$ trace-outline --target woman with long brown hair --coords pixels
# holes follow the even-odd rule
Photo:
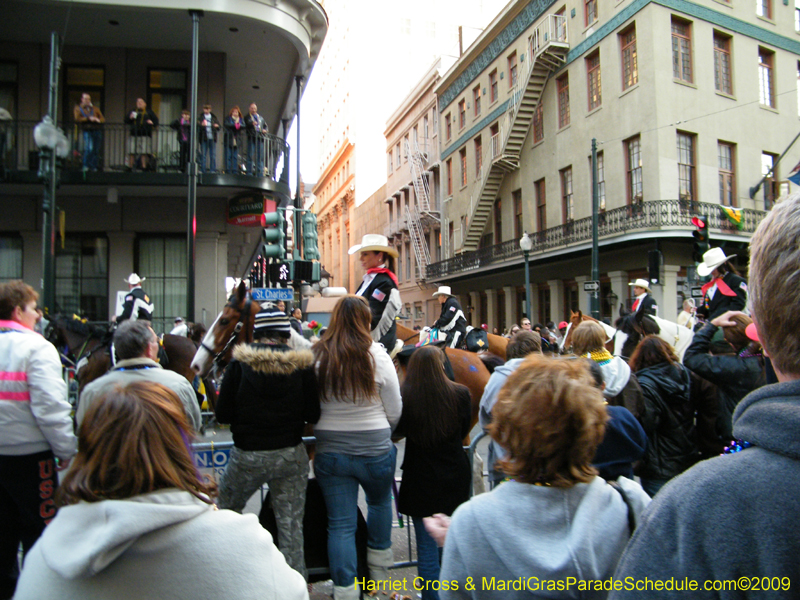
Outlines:
[[[402,483],[399,494],[399,511],[412,517],[416,534],[419,576],[427,582],[422,589],[422,600],[438,600],[439,595],[433,582],[438,581],[441,561],[441,550],[425,529],[423,518],[439,513],[451,515],[458,506],[469,499],[471,472],[467,456],[461,442],[470,431],[471,399],[469,389],[448,379],[444,370],[445,353],[437,347],[428,345],[420,348],[412,354],[401,390],[403,401],[403,413],[395,435],[406,436]]]
[[[357,599],[360,591],[356,585],[357,561],[355,537],[358,488],[363,486],[368,506],[368,562],[371,580],[378,582],[388,579],[388,569],[393,563],[391,544],[391,487],[395,470],[396,449],[391,441],[391,435],[399,420],[402,408],[397,375],[393,363],[380,344],[374,341],[370,333],[371,313],[366,298],[349,294],[338,301],[332,313],[329,327],[321,340],[312,348],[317,360],[317,372],[321,404],[321,416],[315,428],[317,447],[314,470],[326,503],[328,515],[328,553],[335,599]]]
[[[18,600],[88,600],[104,598],[189,598],[212,597],[241,599],[258,597],[307,599],[304,577],[290,568],[254,515],[240,515],[227,510],[217,511],[213,502],[214,486],[200,480],[189,449],[191,430],[177,395],[164,386],[148,381],[113,387],[89,409],[79,431],[79,451],[55,498],[62,507],[27,557],[15,595]],[[227,549],[221,554],[208,551],[217,548]]]

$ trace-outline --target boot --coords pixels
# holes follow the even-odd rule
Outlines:
[[[390,580],[389,569],[394,563],[393,552],[391,547],[384,549],[375,549],[367,547],[367,560],[370,578],[372,581],[379,582]]]
[[[338,586],[334,585],[333,592],[333,596],[334,600],[360,600],[360,591],[355,583],[349,586]]]

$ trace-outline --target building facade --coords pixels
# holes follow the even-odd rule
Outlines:
[[[800,47],[795,7],[768,0],[752,3],[718,0],[691,2],[628,0],[603,5],[595,0],[511,2],[437,85],[443,189],[442,230],[447,232],[448,257],[427,267],[427,280],[451,285],[456,292],[469,294],[473,326],[483,322],[502,328],[517,322],[525,310],[524,257],[518,241],[527,233],[531,236],[530,262],[532,321],[563,321],[571,310],[589,311],[589,294],[582,289],[591,276],[592,140],[597,142],[600,316],[616,318],[619,304],[631,301],[630,281],[648,277],[648,252],[658,249],[661,258],[653,290],[662,318],[675,319],[682,300],[698,285],[692,253],[692,215],[707,215],[712,246],[722,246],[741,271],[746,269],[748,239],[767,209],[792,186],[781,179],[800,159],[800,146],[793,149],[752,199],[749,192],[789,145],[798,130]]]
[[[182,2],[128,3],[11,0],[3,6],[6,17],[0,26],[0,102],[13,118],[2,123],[0,204],[6,216],[0,235],[0,280],[22,278],[39,289],[43,275],[42,183],[37,173],[38,154],[31,131],[48,111],[50,31],[64,31],[55,115],[69,142],[68,157],[60,164],[56,206],[65,215],[63,231],[58,234],[55,262],[56,312],[79,313],[92,320],[106,321],[117,312],[117,292],[128,288],[123,281],[131,271],[147,278],[143,288],[154,298],[156,331],[168,331],[177,315],[210,325],[226,299],[225,278],[247,276],[260,244],[260,223],[236,218],[235,208],[271,200],[278,205],[289,203],[290,146],[284,139],[298,105],[295,77],[309,78],[327,30],[327,15],[315,0],[285,0],[268,5],[258,2],[198,2],[200,39],[197,85],[198,107],[190,107],[192,21]],[[228,169],[227,150],[232,147],[221,126],[212,145],[217,167],[208,160],[198,180],[195,219],[187,212],[189,180],[180,146],[181,132],[169,127],[187,107],[197,119],[207,103],[221,123],[236,104],[245,116],[253,102],[270,133],[259,136],[261,171],[248,165],[248,137],[243,133],[238,137],[236,165]],[[97,128],[98,165],[88,169],[84,163],[86,128],[75,121],[74,111],[83,93],[90,93],[93,105],[102,111],[106,122]],[[142,98],[159,121],[146,135],[135,137],[129,117]],[[187,315],[187,286],[194,269],[194,314]],[[194,237],[195,256],[188,256],[189,236]],[[207,132],[198,126],[198,140]]]

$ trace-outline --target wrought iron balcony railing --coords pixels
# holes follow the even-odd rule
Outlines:
[[[692,228],[691,217],[697,213],[708,215],[708,228],[727,233],[752,234],[766,214],[763,210],[741,209],[741,227],[737,227],[723,213],[719,204],[691,202],[676,200],[649,201],[605,211],[599,215],[598,236],[602,239],[637,231],[658,230],[666,228]],[[427,268],[427,280],[432,280],[500,263],[524,256],[517,238],[470,252],[466,252],[445,260],[429,264]],[[533,257],[550,250],[592,241],[592,217],[587,217],[538,232],[530,234],[533,246],[529,256]]]
[[[139,172],[181,172],[186,170],[189,146],[180,142],[178,132],[163,124],[137,136],[129,124],[107,122],[85,128],[77,124],[61,125],[70,143],[69,155],[61,164],[62,171]],[[260,176],[289,183],[289,145],[279,137],[269,134],[248,135],[242,128],[236,136],[220,128],[217,133],[217,140],[206,148],[200,143],[197,155],[201,171]],[[33,139],[33,130],[37,123],[32,121],[0,120],[0,167],[5,175],[17,171],[36,171],[38,167],[38,150]],[[198,137],[203,141],[205,130],[198,125]]]

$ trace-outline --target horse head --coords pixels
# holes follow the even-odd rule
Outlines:
[[[252,342],[255,316],[261,309],[259,303],[252,300],[248,293],[245,283],[241,282],[209,329],[196,352],[191,364],[193,371],[202,377],[206,377],[213,366],[221,371],[230,361],[233,348],[237,343],[246,342]]]
[[[660,333],[660,327],[651,316],[641,311],[634,313],[629,312],[619,317],[615,324],[618,330],[627,336],[622,343],[619,351],[619,355],[626,359],[630,357],[638,344],[645,335],[656,334]]]

